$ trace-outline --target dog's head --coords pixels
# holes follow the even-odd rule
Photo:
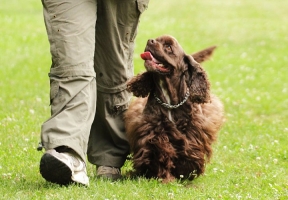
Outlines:
[[[179,65],[182,61],[184,54],[184,52],[182,48],[179,44],[176,39],[170,36],[164,36],[154,39],[149,39],[145,48],[144,53],[141,54],[141,59],[145,60],[144,67],[145,65],[147,71],[154,72],[165,75],[170,74],[172,74],[174,70],[183,70],[181,65],[180,67]]]
[[[184,79],[186,84],[190,89],[190,96],[193,102],[199,103],[203,103],[208,102],[210,98],[209,94],[210,86],[206,73],[197,61],[202,62],[208,59],[211,55],[215,48],[216,47],[211,47],[198,52],[191,55],[185,53],[180,45],[174,37],[165,35],[154,39],[149,39],[146,46],[144,53],[141,54],[141,58],[145,61],[144,65],[147,71],[145,73],[135,76],[128,84],[128,90],[132,92],[135,96],[142,97],[147,96],[154,86],[153,81],[153,76],[157,75],[158,76],[173,77],[177,79]]]

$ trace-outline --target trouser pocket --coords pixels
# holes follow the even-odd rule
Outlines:
[[[97,10],[96,37],[95,55],[94,57],[95,69],[97,76],[97,85],[99,91],[110,93],[115,93],[126,89],[126,83],[134,74],[133,58],[134,48],[134,40],[136,36],[140,16],[147,6],[148,1],[141,0],[137,1],[133,0],[123,0],[121,1],[99,1]]]

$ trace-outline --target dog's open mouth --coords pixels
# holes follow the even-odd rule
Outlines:
[[[145,52],[140,55],[143,60],[145,60],[145,66],[147,70],[153,70],[153,71],[155,70],[160,72],[161,73],[169,73],[170,71],[166,66],[155,58],[153,56],[149,51],[147,51]]]

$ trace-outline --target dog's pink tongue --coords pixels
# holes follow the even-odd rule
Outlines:
[[[143,60],[152,60],[152,56],[150,52],[143,52],[145,53],[141,53],[140,55]]]

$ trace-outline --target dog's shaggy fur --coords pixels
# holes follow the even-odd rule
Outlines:
[[[149,39],[142,57],[145,61],[145,66],[147,71],[132,78],[128,83],[127,89],[137,97],[131,104],[124,117],[127,135],[133,156],[133,164],[136,174],[144,176],[148,178],[158,178],[163,180],[163,182],[168,182],[178,178],[191,180],[204,173],[205,167],[205,163],[209,161],[212,153],[211,144],[215,141],[217,132],[218,132],[223,122],[223,107],[221,101],[214,95],[210,94],[210,85],[206,73],[199,63],[205,61],[211,54],[215,47],[212,47],[191,55],[185,54],[183,50],[175,38],[168,36],[162,36],[155,39]]]

